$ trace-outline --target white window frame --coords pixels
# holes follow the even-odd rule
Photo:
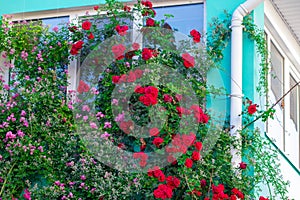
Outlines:
[[[281,18],[273,6],[271,2],[265,0],[265,27],[264,27],[267,37],[268,49],[270,53],[271,40],[280,53],[284,58],[284,63],[283,80],[284,84],[283,93],[284,95],[290,88],[290,75],[294,78],[296,82],[300,82],[300,44],[295,38],[286,24]],[[290,116],[290,93],[284,99],[284,109],[279,109],[279,106],[275,106],[276,114],[275,112],[275,117],[280,115],[284,118],[282,122],[274,120],[275,121],[269,120],[268,123],[268,133],[267,133],[270,138],[274,138],[275,133],[276,129],[270,130],[269,125],[276,124],[275,123],[283,125],[285,130],[283,133],[282,141],[273,141],[286,156],[294,166],[300,169],[300,133],[299,110],[297,113],[297,123],[298,129],[297,131],[293,121]],[[298,94],[297,98],[298,108],[300,105],[299,91],[300,86],[296,86],[298,87]],[[268,96],[272,98],[272,91],[269,83],[269,90],[270,94]],[[268,82],[270,82],[271,75],[269,75]]]

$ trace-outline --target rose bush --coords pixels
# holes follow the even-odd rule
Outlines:
[[[150,31],[163,26],[165,22],[156,20],[156,13],[150,1],[139,1],[131,7],[113,0],[109,0],[105,5],[94,7],[98,15],[81,19],[79,24],[70,23],[52,32],[37,24],[29,22],[12,23],[9,17],[3,18],[0,30],[0,48],[1,56],[6,59],[5,66],[10,72],[10,80],[7,84],[1,76],[0,87],[0,199],[223,199],[248,199],[254,196],[252,182],[260,176],[247,173],[251,171],[250,166],[255,164],[248,159],[234,166],[231,163],[231,147],[240,145],[235,138],[230,136],[226,125],[216,125],[215,119],[205,108],[206,95],[211,92],[205,81],[206,73],[212,65],[202,47],[200,31],[193,29],[190,33],[190,40],[185,41],[183,49],[188,51],[180,54],[174,46],[174,31]],[[145,27],[141,27],[145,43],[141,45],[137,43],[112,45],[109,53],[105,50],[105,56],[115,59],[112,63],[108,63],[96,86],[89,84],[90,74],[82,74],[76,91],[67,91],[68,67],[70,60],[80,58],[81,63],[90,56],[94,47],[112,37],[125,38],[131,33],[129,21],[138,16],[143,16]],[[139,168],[145,172],[134,173],[122,172],[101,163],[88,147],[89,145],[76,130],[86,129],[101,138],[112,143],[121,150],[131,151],[134,162],[133,168]],[[157,67],[165,66],[177,72],[192,86],[197,98],[197,104],[186,104],[191,98],[185,87],[177,88],[170,84],[165,84],[156,80],[159,73],[163,76],[169,74]],[[156,121],[156,126],[147,127],[147,137],[134,137],[136,127],[146,125],[151,121]],[[151,152],[165,155],[164,160],[168,165],[156,165],[151,167]],[[132,94],[126,99],[114,99],[112,94],[115,88],[121,88],[118,92],[121,97],[124,89],[128,88],[131,83]],[[210,135],[217,134],[218,139],[213,147],[204,149],[204,141]],[[91,112],[92,108],[82,103],[85,97],[95,96],[96,112]],[[253,117],[257,111],[257,106],[251,102],[242,114]],[[96,67],[104,57],[93,57],[91,68]],[[103,26],[102,11],[106,12],[109,23]],[[153,118],[153,108],[157,114],[167,113],[167,117],[161,116]],[[146,84],[140,81],[145,77],[152,81]],[[128,102],[128,109],[122,108],[122,101]],[[130,112],[130,119],[126,117],[123,111]],[[189,122],[181,129],[183,119]],[[72,115],[76,110],[80,110],[82,114]],[[190,126],[196,126],[196,131],[190,131]],[[113,114],[115,107],[119,111],[118,115]],[[93,117],[97,118],[96,122],[89,120]],[[165,118],[165,124],[158,123]],[[168,79],[175,84],[176,79]],[[247,134],[243,137],[247,143]],[[102,133],[97,135],[96,129]],[[110,157],[113,164],[114,158]]]

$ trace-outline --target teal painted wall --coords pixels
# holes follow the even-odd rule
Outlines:
[[[244,34],[243,43],[243,92],[244,96],[249,98],[258,103],[263,101],[259,95],[257,95],[256,88],[258,81],[259,61],[258,56],[256,53],[255,46],[254,42],[247,38],[247,34]],[[208,83],[217,86],[224,86],[226,89],[226,93],[230,95],[230,83],[231,79],[230,74],[231,70],[230,69],[231,63],[230,58],[231,46],[229,41],[228,45],[224,51],[223,50],[224,58],[221,64],[221,70],[212,70],[208,75]],[[246,0],[235,0],[227,1],[211,0],[207,0],[206,3],[207,28],[207,32],[210,32],[210,28],[209,24],[212,22],[212,18],[216,17],[223,20],[226,16],[224,12],[225,10],[231,15],[237,7]],[[214,99],[209,99],[210,101],[209,106],[213,107],[214,110],[218,110],[222,113],[226,113],[226,116],[229,116],[230,112],[230,101],[229,96],[224,96],[224,102]],[[254,10],[251,14],[253,17],[254,21],[258,26],[259,28],[263,29],[264,25],[264,8],[262,3],[259,7]]]

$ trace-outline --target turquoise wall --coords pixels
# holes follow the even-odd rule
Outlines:
[[[259,61],[257,53],[256,55],[255,45],[253,41],[247,38],[247,34],[244,34],[243,43],[243,92],[244,96],[252,100],[256,103],[263,102],[257,94],[256,88],[258,81]],[[212,70],[208,75],[208,83],[217,86],[224,86],[226,89],[226,93],[230,95],[230,84],[231,80],[230,73],[231,72],[230,68],[231,64],[230,55],[231,46],[229,40],[228,46],[223,50],[224,58],[221,64],[221,70]],[[209,25],[214,17],[216,17],[223,20],[226,16],[224,12],[225,10],[231,15],[237,7],[246,0],[232,0],[228,1],[210,0],[206,0],[206,11],[207,21],[206,25],[208,34],[211,30]],[[230,100],[228,96],[224,96],[223,101],[227,101],[223,107],[224,103],[219,100],[214,99],[210,99],[210,106],[213,106],[213,110],[214,109],[220,110],[221,113],[226,113],[226,116],[229,116],[230,112]],[[253,17],[254,21],[258,26],[259,28],[263,29],[264,25],[264,8],[262,4],[254,10],[251,14]]]

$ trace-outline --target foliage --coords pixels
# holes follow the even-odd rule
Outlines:
[[[204,44],[200,42],[200,33],[196,30],[191,30],[190,37],[180,43],[174,41],[176,31],[154,28],[166,26],[165,20],[159,21],[155,20],[155,12],[150,1],[139,1],[131,8],[113,0],[107,0],[106,5],[94,7],[98,14],[79,19],[79,24],[71,23],[50,31],[34,22],[11,23],[9,18],[4,18],[0,30],[0,51],[6,60],[5,66],[11,75],[7,84],[1,76],[0,88],[0,176],[0,199],[175,199],[249,199],[253,197],[253,190],[261,181],[261,173],[268,184],[273,184],[281,197],[285,197],[285,183],[276,180],[274,175],[278,174],[273,165],[264,167],[273,161],[274,156],[258,148],[265,144],[257,133],[250,134],[248,129],[243,130],[244,146],[251,149],[255,155],[248,159],[258,172],[253,175],[246,174],[250,168],[243,163],[234,167],[231,162],[231,148],[239,146],[238,140],[230,135],[227,127],[215,123],[216,117],[205,110],[205,96],[218,89],[210,90],[206,85],[206,74],[212,65],[212,61],[220,61],[229,36],[230,31],[216,19],[214,23],[215,28],[212,36],[208,37],[208,53],[206,53]],[[110,161],[110,165],[104,165],[101,160],[91,149],[90,139],[104,138],[105,143],[110,142],[119,147],[114,154],[106,159]],[[79,59],[82,66],[89,63],[90,71],[81,74],[77,91],[68,90],[68,72],[67,67],[72,59]],[[134,162],[136,171],[132,173],[116,169],[122,149],[133,153]],[[130,36],[131,21],[141,21],[135,25],[140,28],[144,41],[143,48],[137,43],[126,43],[126,38]],[[113,62],[107,63],[96,85],[92,85],[91,73],[102,60],[108,60],[113,57]],[[132,136],[137,125],[146,127],[145,132],[151,136],[144,139],[143,135]],[[165,156],[156,167],[150,168],[152,153]],[[117,87],[118,93],[130,107],[123,108],[122,99],[114,99],[113,92]],[[91,97],[95,97],[96,107],[85,104]],[[247,110],[242,115],[252,117],[256,110]],[[135,90],[128,98],[122,96],[126,90]],[[108,49],[97,49],[99,43],[107,44]],[[122,111],[130,112],[130,119],[123,115]],[[192,92],[181,81],[187,82],[194,92]],[[93,137],[89,138],[79,132],[89,133]],[[195,93],[196,102],[193,102],[191,93]],[[146,84],[140,82],[144,79],[151,80]],[[153,122],[154,126],[148,126],[148,122]],[[102,12],[106,13],[107,18],[103,18]],[[172,72],[181,76],[171,76]],[[96,117],[96,122],[88,121]],[[114,38],[112,43],[109,38]]]

